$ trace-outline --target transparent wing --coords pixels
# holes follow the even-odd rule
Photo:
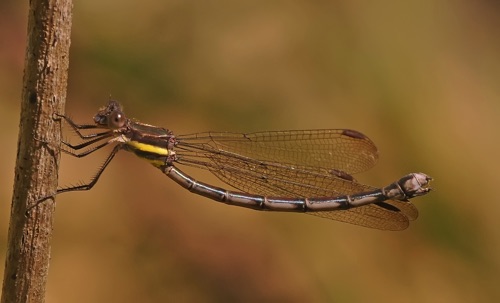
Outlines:
[[[377,151],[374,143],[361,133],[350,130],[308,130],[306,131],[292,131],[264,132],[248,134],[224,133],[207,133],[179,136],[176,151],[178,156],[177,163],[207,169],[224,182],[244,192],[267,196],[284,197],[332,197],[341,195],[358,193],[374,189],[372,187],[359,183],[350,175],[370,168],[376,163]],[[410,221],[418,216],[417,210],[411,203],[391,200],[383,203],[373,204],[347,210],[326,212],[311,212],[312,215],[378,229],[398,230],[406,228]]]
[[[377,148],[371,140],[363,134],[354,130],[340,129],[326,129],[324,130],[302,130],[259,132],[246,134],[232,133],[217,133],[211,132],[180,136],[176,137],[182,145],[198,146],[206,150],[220,150],[240,155],[251,159],[296,165],[340,170],[349,174],[353,174],[365,171],[374,166],[378,158]]]

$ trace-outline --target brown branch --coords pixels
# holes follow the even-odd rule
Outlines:
[[[55,193],[57,186],[57,168],[59,163],[60,123],[53,119],[53,113],[62,113],[65,104],[71,25],[71,0],[30,0],[28,31],[28,41],[26,50],[22,97],[20,127],[15,174],[15,180],[8,237],[8,250],[6,259],[1,302],[44,302],[50,255],[50,244],[54,206],[53,200],[49,199],[26,213],[27,208],[45,195]]]

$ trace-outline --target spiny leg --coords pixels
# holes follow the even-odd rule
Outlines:
[[[88,139],[102,136],[102,135],[110,133],[108,132],[110,131],[100,132],[102,133],[88,134],[86,135],[81,133],[80,130],[95,129],[103,129],[104,127],[99,125],[91,124],[79,124],[75,123],[72,119],[66,116],[65,115],[55,114],[57,117],[62,118],[66,121],[79,136],[82,139]]]
[[[26,213],[27,213],[33,208],[37,206],[46,200],[55,197],[55,195],[66,192],[75,191],[83,191],[90,190],[98,181],[103,172],[112,160],[116,154],[122,147],[122,145],[116,145],[105,161],[101,166],[98,171],[90,181],[90,182],[83,184],[59,189],[53,194],[45,196],[39,199],[31,206],[27,208]]]
[[[73,150],[77,151],[100,141],[104,139],[106,139],[113,136],[113,134],[111,131],[107,133],[104,133],[99,137],[83,143],[76,145],[72,145],[71,143],[64,141],[61,143]],[[82,152],[81,154],[88,154],[105,146],[113,142],[113,140],[109,140],[107,141],[89,149],[89,151]],[[74,156],[78,156],[78,153],[65,150],[62,150]]]
[[[75,186],[73,186],[65,188],[58,189],[56,194],[59,194],[64,192],[77,191],[84,191],[89,190],[96,184],[100,177],[103,172],[109,164],[116,154],[122,147],[122,145],[116,145],[105,161],[99,169],[98,171],[92,179],[87,183]]]
[[[82,149],[100,141],[109,138],[113,136],[113,131],[109,130],[99,133],[85,135],[80,132],[81,129],[93,129],[102,128],[101,126],[86,124],[77,124],[70,118],[66,116],[62,115],[56,114],[56,116],[64,119],[68,123],[84,142],[77,145],[74,145],[66,141],[62,141],[62,145],[63,144],[71,149],[71,150],[62,149],[62,151],[72,156],[79,157],[77,158],[83,157],[103,147],[112,142],[112,139],[99,145],[91,148],[89,150],[79,153],[73,151],[76,151]]]
[[[74,157],[81,158],[86,156],[100,149],[113,142],[114,141],[110,140],[105,142],[80,153],[69,150],[63,149],[60,150],[63,151],[63,152]],[[67,146],[73,148],[65,142],[61,142]]]

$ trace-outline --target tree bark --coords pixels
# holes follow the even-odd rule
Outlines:
[[[55,193],[57,189],[57,170],[59,165],[60,123],[53,118],[53,113],[63,113],[66,94],[71,25],[72,0],[31,0],[28,21],[28,37],[25,60],[20,123],[13,195],[8,236],[8,243],[1,302],[5,303],[18,302],[44,302],[50,255],[50,245],[54,207],[54,199],[49,199],[28,211],[26,210],[39,199]]]

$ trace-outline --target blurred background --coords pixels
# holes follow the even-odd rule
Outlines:
[[[130,116],[144,122],[168,128],[179,134],[210,130],[250,132],[264,130],[324,128],[352,128],[367,134],[379,147],[380,161],[371,171],[356,176],[360,182],[382,187],[410,172],[424,172],[435,178],[432,194],[413,200],[421,215],[403,232],[383,232],[300,214],[258,212],[228,206],[188,193],[147,163],[126,152],[118,155],[92,191],[58,195],[46,302],[488,302],[499,302],[500,250],[498,175],[500,96],[500,6],[494,1],[271,1],[250,0],[234,1],[75,1],[67,101],[67,112],[77,121],[90,123],[97,109],[106,104],[110,95],[121,102]],[[27,22],[27,1],[0,1],[0,136],[4,145],[0,159],[0,274],[3,270],[17,141]],[[85,159],[62,158],[61,186],[88,180],[107,155],[106,151]],[[213,176],[194,171],[192,176],[220,186]]]

